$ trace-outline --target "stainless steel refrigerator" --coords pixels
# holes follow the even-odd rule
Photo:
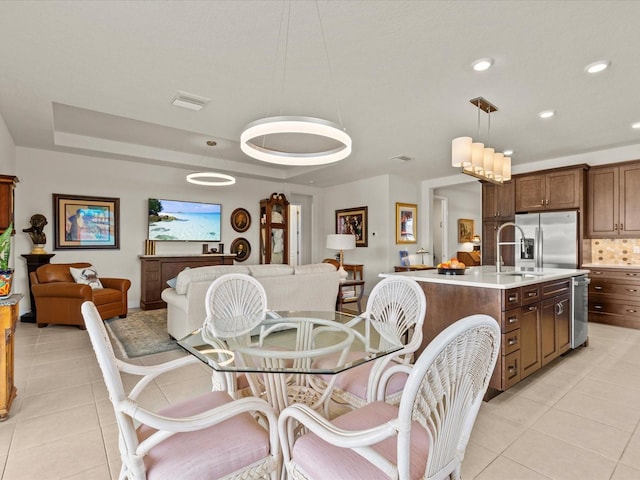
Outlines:
[[[524,248],[517,248],[515,258],[516,267],[524,269],[546,268],[568,268],[575,269],[579,265],[578,252],[578,215],[576,211],[564,211],[523,214],[517,214],[514,221],[523,231],[525,236]],[[516,229],[516,241],[519,241],[520,231]]]

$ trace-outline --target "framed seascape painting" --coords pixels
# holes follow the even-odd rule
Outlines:
[[[408,244],[417,242],[417,204],[396,203],[396,244]]]
[[[353,234],[356,238],[356,247],[367,247],[368,243],[368,220],[367,216],[368,212],[368,207],[364,206],[355,208],[336,210],[335,215],[336,226],[335,233],[340,234]]]
[[[474,234],[474,219],[458,219],[458,243],[472,242]]]
[[[119,198],[113,198],[57,194],[53,194],[54,226],[54,249],[119,249]]]

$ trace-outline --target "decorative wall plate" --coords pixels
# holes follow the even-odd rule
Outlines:
[[[250,227],[251,221],[251,217],[249,213],[246,209],[242,208],[237,208],[232,212],[230,220],[232,228],[238,232],[245,232]]]
[[[250,244],[246,238],[241,237],[235,239],[231,244],[231,253],[236,254],[235,261],[242,262],[248,259],[251,253],[251,249]]]

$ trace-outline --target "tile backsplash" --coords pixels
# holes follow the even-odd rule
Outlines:
[[[591,239],[592,261],[593,264],[626,265],[640,265],[640,239]]]

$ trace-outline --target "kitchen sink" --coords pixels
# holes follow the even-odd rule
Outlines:
[[[539,277],[545,275],[545,272],[522,271],[508,271],[506,272],[495,272],[497,276],[498,275],[512,276],[516,276],[524,278],[534,278]]]

